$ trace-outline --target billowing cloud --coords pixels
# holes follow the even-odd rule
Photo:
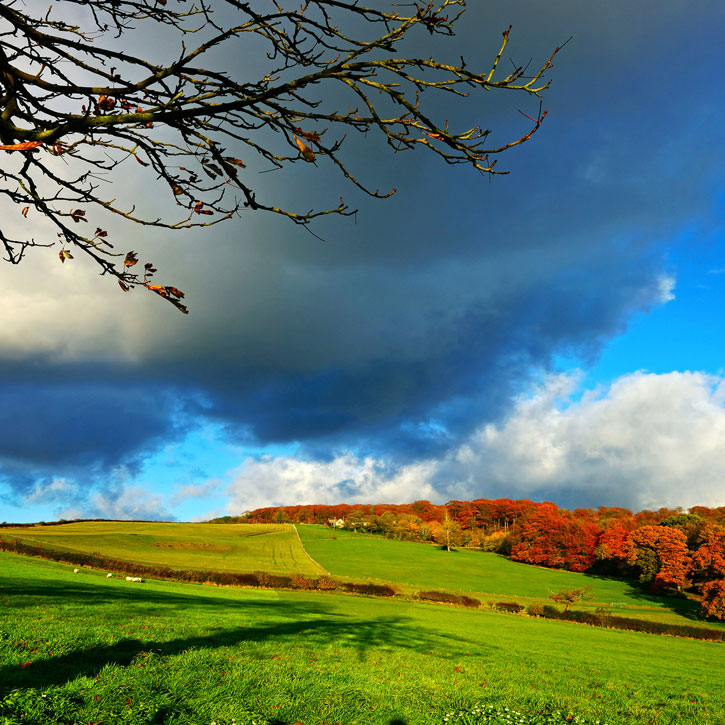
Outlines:
[[[71,519],[76,518],[101,518],[119,520],[150,520],[173,521],[177,518],[167,509],[164,496],[149,492],[145,486],[125,485],[116,485],[97,492],[85,500],[82,504],[64,508],[59,513],[59,518]]]
[[[453,480],[470,495],[492,495],[556,499],[571,506],[601,504],[629,506],[633,509],[701,505],[721,506],[725,504],[725,379],[698,372],[671,373],[658,375],[640,372],[618,378],[609,388],[586,391],[581,397],[574,377],[553,376],[533,396],[520,399],[505,423],[485,425],[440,466],[435,481]]]
[[[361,459],[350,453],[343,453],[328,461],[308,461],[288,456],[246,461],[235,474],[227,490],[230,499],[227,508],[227,513],[234,514],[264,506],[295,503],[302,504],[367,503],[397,503],[418,498],[429,498],[437,493],[426,482],[435,464],[423,463],[406,466],[397,471],[388,469],[383,462],[368,458]]]
[[[505,423],[484,425],[459,446],[443,457],[396,468],[382,461],[343,453],[328,461],[311,461],[288,457],[247,461],[238,471],[228,489],[230,515],[260,506],[281,504],[402,502],[425,499],[440,503],[448,500],[503,497],[557,500],[563,506],[610,505],[625,506],[633,509],[725,504],[725,379],[697,372],[654,374],[640,372],[621,377],[606,389],[580,390],[577,375],[551,375],[533,394],[519,399]]]

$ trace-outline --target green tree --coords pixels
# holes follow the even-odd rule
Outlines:
[[[428,101],[433,93],[463,96],[500,89],[538,97],[548,84],[544,77],[558,49],[534,71],[527,65],[502,68],[500,62],[509,41],[509,28],[485,69],[470,67],[462,57],[453,65],[427,53],[410,58],[399,50],[416,37],[452,36],[466,0],[437,0],[366,7],[355,0],[279,0],[273,3],[250,3],[239,0],[195,0],[73,0],[47,5],[8,0],[0,3],[0,149],[5,150],[0,192],[5,201],[0,238],[8,262],[19,264],[29,248],[55,246],[61,262],[72,260],[77,252],[88,256],[102,273],[116,278],[124,292],[141,285],[186,312],[182,292],[173,286],[156,284],[151,261],[139,266],[136,251],[118,248],[105,227],[110,217],[165,230],[209,226],[254,209],[281,215],[302,226],[325,214],[354,215],[337,192],[330,207],[302,212],[283,207],[278,199],[261,198],[254,187],[252,170],[284,170],[295,164],[326,164],[339,172],[342,179],[375,198],[389,198],[395,190],[378,191],[349,166],[345,140],[349,134],[374,134],[394,152],[423,148],[449,164],[466,164],[485,174],[507,173],[496,168],[497,155],[530,139],[547,113],[540,108],[511,139],[491,144],[488,129],[455,127]],[[244,77],[230,72],[224,58],[250,47],[260,48],[253,66],[259,73]],[[38,239],[15,231],[23,217],[50,221],[50,238]],[[129,197],[118,184],[100,183],[119,179],[130,166],[147,180],[128,184]],[[153,37],[157,56],[171,46],[167,60],[152,60],[143,51]],[[139,196],[167,199],[167,204],[142,210]],[[74,22],[66,21],[72,6]]]

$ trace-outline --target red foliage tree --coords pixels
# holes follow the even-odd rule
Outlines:
[[[540,505],[531,513],[526,516],[520,526],[517,543],[512,547],[511,558],[524,562],[559,568],[567,568],[573,571],[583,571],[590,567],[596,558],[595,551],[598,538],[601,532],[596,522],[590,519],[579,519],[572,512],[561,510],[553,503],[545,503]]]
[[[717,526],[709,526],[702,532],[701,539],[701,544],[693,555],[693,563],[696,568],[701,570],[704,575],[707,579],[725,578],[725,528]]]
[[[701,534],[701,544],[692,557],[694,566],[697,571],[698,578],[704,581],[701,586],[702,601],[701,601],[703,612],[708,616],[725,619],[725,528],[718,526],[707,526]]]
[[[725,579],[719,579],[707,582],[702,587],[702,597],[701,604],[703,613],[707,616],[725,620]]]
[[[630,552],[629,539],[631,533],[635,526],[634,519],[628,519],[610,519],[606,528],[599,538],[596,551],[597,558],[603,560],[612,560],[616,562],[623,563],[627,561]]]
[[[654,589],[669,587],[681,590],[690,584],[689,575],[692,565],[692,561],[688,552],[686,536],[680,529],[662,526],[641,526],[631,533],[628,563],[640,569],[640,582],[650,583]]]

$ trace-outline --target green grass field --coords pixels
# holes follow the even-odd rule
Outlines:
[[[528,712],[559,707],[564,716],[539,722],[563,722],[570,712],[589,722],[707,724],[725,723],[725,648],[720,644],[610,630],[483,611],[336,594],[221,588],[165,582],[130,583],[86,569],[74,575],[70,566],[0,552],[0,721],[8,725],[39,725],[47,723],[174,723],[236,725],[264,722],[293,725],[374,723],[388,725],[443,723],[446,712],[481,703]]]
[[[0,536],[61,551],[98,552],[108,557],[151,565],[159,565],[182,569],[195,569],[243,572],[260,570],[275,573],[299,573],[316,575],[322,573],[305,552],[293,527],[288,525],[221,525],[190,523],[83,522],[52,526],[6,528],[0,529]]]
[[[699,605],[695,602],[676,597],[651,596],[626,581],[521,564],[492,553],[462,549],[448,552],[436,546],[390,540],[366,534],[332,530],[321,526],[298,526],[299,534],[308,553],[334,576],[395,582],[411,592],[421,588],[469,593],[486,601],[515,600],[525,605],[532,599],[546,601],[550,592],[587,586],[593,589],[594,598],[591,602],[579,604],[577,608],[605,606],[614,614],[677,623],[698,624]]]

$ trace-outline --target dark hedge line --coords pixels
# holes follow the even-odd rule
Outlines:
[[[345,582],[326,576],[313,578],[298,574],[288,575],[281,575],[264,572],[244,573],[192,570],[179,570],[161,566],[150,566],[110,558],[98,553],[89,553],[64,552],[26,544],[18,539],[11,541],[0,538],[0,550],[81,566],[110,570],[128,575],[182,582],[241,587],[256,587],[278,589],[292,589],[338,591],[381,597],[391,597],[397,594],[397,590],[390,586],[367,583]]]
[[[578,610],[562,611],[551,605],[531,604],[526,611],[532,616],[576,622],[602,627],[642,632],[651,634],[666,635],[713,641],[725,641],[725,630],[711,629],[685,625],[667,623],[623,617]]]
[[[511,613],[518,613],[524,610],[524,606],[516,602],[489,602],[489,606],[496,610],[503,611]]]
[[[459,605],[472,608],[479,608],[481,604],[480,600],[463,595],[451,593],[432,590],[426,591],[419,591],[417,597],[422,600],[447,603]]]

